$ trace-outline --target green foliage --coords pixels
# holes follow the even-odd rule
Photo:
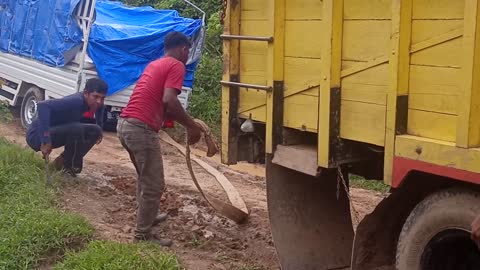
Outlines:
[[[144,270],[156,269],[161,270],[179,270],[180,268],[177,258],[174,255],[163,252],[158,245],[144,243],[138,244],[131,244],[117,243],[102,241],[94,241],[87,246],[86,249],[79,253],[68,253],[65,261],[54,268],[56,270],[96,269],[115,270],[127,270],[131,269]]]
[[[221,87],[219,83],[222,75],[221,65],[222,61],[220,58],[207,57],[209,56],[204,54],[197,70],[193,93],[190,100],[189,107],[189,111],[192,116],[203,120],[211,127],[214,134],[218,137],[220,132],[221,110]]]
[[[221,89],[220,82],[222,74],[222,40],[219,38],[223,31],[223,27],[220,23],[220,17],[223,1],[217,0],[192,0],[190,1],[206,12],[206,37],[204,51],[195,75],[195,79],[193,89],[193,93],[189,102],[189,112],[193,117],[203,119],[212,129],[217,138],[220,136],[221,106]],[[177,10],[182,16],[193,18],[201,17],[201,13],[194,9],[182,0],[124,0],[125,3],[134,6],[150,5],[158,9],[170,9]]]
[[[9,108],[9,103],[5,101],[0,101],[0,121],[9,122],[13,121],[13,116],[10,111]],[[0,85],[1,87],[1,83]]]
[[[55,207],[55,194],[53,190],[45,187],[44,163],[36,156],[32,152],[0,140],[0,269],[32,269],[54,255],[64,253],[67,249],[80,246],[92,237],[93,230],[82,217],[63,213]]]
[[[375,191],[383,193],[387,193],[390,189],[390,186],[389,186],[385,184],[381,181],[373,180],[367,180],[364,178],[360,176],[354,175],[350,175],[350,186],[363,189]]]

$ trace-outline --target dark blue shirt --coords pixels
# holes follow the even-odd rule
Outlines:
[[[39,151],[41,144],[50,143],[51,141],[49,130],[53,127],[66,124],[80,122],[84,113],[90,110],[89,109],[82,92],[81,92],[59,99],[51,99],[44,101],[38,103],[37,111],[38,115],[37,119],[33,121],[27,131],[27,144],[36,151]],[[103,126],[103,120],[104,108],[103,106],[97,110],[95,114],[96,123],[101,127]]]

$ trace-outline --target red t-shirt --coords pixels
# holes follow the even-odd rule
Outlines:
[[[171,57],[164,57],[150,63],[146,68],[138,81],[127,105],[121,113],[121,117],[126,118],[134,118],[143,122],[156,131],[159,131],[164,121],[165,110],[163,100],[164,89],[169,88],[177,89],[181,92],[185,74],[185,67],[183,63]]]

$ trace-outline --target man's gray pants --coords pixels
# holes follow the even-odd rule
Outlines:
[[[120,118],[117,127],[117,133],[121,143],[128,152],[138,174],[137,187],[137,201],[138,205],[137,216],[137,222],[135,232],[135,238],[144,238],[150,233],[153,223],[158,213],[160,200],[165,187],[163,166],[163,162],[158,134],[141,121],[133,118]]]

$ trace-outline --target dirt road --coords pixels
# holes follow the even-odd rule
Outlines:
[[[243,197],[252,214],[247,224],[238,225],[214,213],[198,194],[187,171],[184,159],[173,147],[162,143],[167,190],[161,202],[161,211],[169,213],[170,219],[156,229],[156,233],[173,239],[175,243],[171,250],[177,254],[185,268],[197,270],[232,269],[245,270],[278,269],[275,253],[268,223],[264,173],[261,167],[244,164],[234,167],[228,167],[218,164],[218,158],[204,159],[225,174]],[[130,242],[135,221],[135,196],[136,190],[135,171],[126,153],[113,133],[105,133],[103,143],[96,147],[87,155],[84,171],[77,180],[64,183],[62,202],[65,209],[85,216],[96,228],[98,238]],[[381,194],[352,188],[352,195],[355,206],[361,217],[370,212],[381,199]],[[19,144],[25,145],[24,132],[18,123],[6,124],[0,122],[0,136]],[[224,196],[212,177],[197,166],[194,170],[207,191],[220,197]],[[54,158],[59,152],[55,151]]]

